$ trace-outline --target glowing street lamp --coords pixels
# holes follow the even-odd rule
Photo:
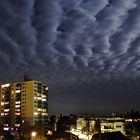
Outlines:
[[[31,134],[32,140],[33,140],[37,133],[38,132],[33,131]]]

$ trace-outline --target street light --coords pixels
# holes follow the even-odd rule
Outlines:
[[[31,136],[32,140],[33,140],[37,133],[38,132],[33,131],[31,134]]]

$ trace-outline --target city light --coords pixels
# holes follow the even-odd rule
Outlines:
[[[49,130],[47,133],[47,135],[52,135],[53,133],[53,132]]]
[[[34,139],[35,136],[36,138],[37,132],[33,131],[31,134],[31,136],[32,140]]]
[[[31,134],[32,137],[35,137],[37,133],[38,132],[33,131]]]

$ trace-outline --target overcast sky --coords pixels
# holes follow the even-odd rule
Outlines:
[[[49,88],[49,113],[53,114],[66,113],[102,113],[116,111],[140,110],[140,26],[140,0],[0,0],[0,83],[18,81],[22,81],[25,73],[31,78],[42,81],[48,84]]]

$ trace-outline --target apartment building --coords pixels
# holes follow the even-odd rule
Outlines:
[[[39,81],[31,80],[28,81],[20,82],[9,83],[3,84],[0,85],[0,108],[1,122],[1,126],[2,124],[4,130],[15,129],[19,129],[25,122],[31,124],[29,125],[41,124],[45,124],[47,123],[48,111],[48,94],[47,96],[48,90],[48,86],[45,84]]]

